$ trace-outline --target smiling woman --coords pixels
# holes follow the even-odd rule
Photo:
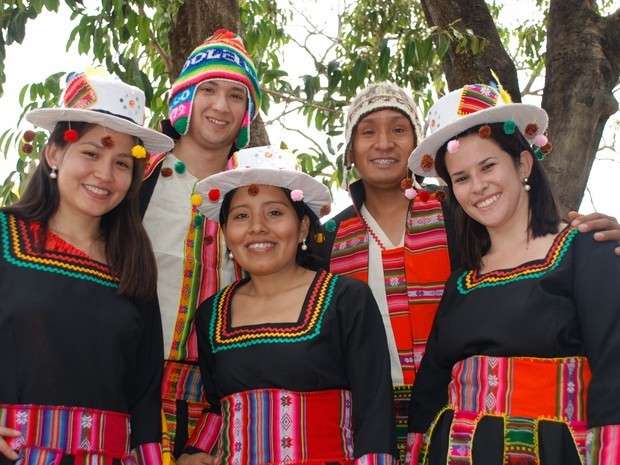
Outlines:
[[[612,252],[615,244],[595,242],[591,233],[582,233],[562,223],[541,163],[549,147],[546,135],[547,115],[540,107],[510,102],[498,88],[474,83],[443,96],[429,111],[431,134],[418,145],[408,164],[417,173],[436,171],[447,184],[450,201],[455,204],[457,225],[464,250],[465,266],[454,271],[449,279],[412,392],[409,421],[409,464],[443,465],[456,462],[480,465],[519,463],[535,464],[594,465],[618,463],[620,452],[620,400],[611,394],[619,389],[620,331],[620,295],[617,290],[620,262]]]
[[[366,284],[322,271],[313,257],[323,237],[318,217],[329,213],[330,198],[328,189],[313,178],[297,170],[293,156],[267,147],[239,151],[233,157],[234,169],[211,176],[196,185],[204,197],[199,209],[210,219],[219,219],[231,254],[249,277],[235,282],[204,302],[197,311],[199,361],[209,405],[188,444],[185,454],[203,454],[200,462],[246,465],[312,464],[330,462],[367,464],[394,463],[394,434],[388,349],[380,313]],[[177,461],[181,465],[190,459],[183,454]]]
[[[68,78],[61,108],[36,109],[26,116],[29,121],[51,132],[39,164],[19,202],[0,211],[0,291],[4,299],[0,311],[0,366],[4,369],[0,389],[0,464],[18,462],[27,465],[44,462],[73,464],[95,461],[109,464],[138,457],[148,465],[161,464],[159,394],[163,349],[160,320],[155,291],[155,261],[138,213],[138,193],[142,178],[147,151],[172,148],[172,139],[144,127],[144,92],[109,76],[71,73]]]

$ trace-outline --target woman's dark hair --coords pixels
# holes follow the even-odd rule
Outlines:
[[[309,231],[306,240],[307,250],[303,251],[299,245],[297,249],[296,262],[299,266],[316,271],[320,270],[322,261],[315,253],[319,248],[315,238],[317,234],[323,233],[323,229],[317,216],[303,201],[292,201],[290,195],[291,191],[289,189],[280,187],[293,207],[300,222],[306,215],[309,220]],[[232,198],[237,189],[234,189],[226,194],[223,199],[219,217],[220,225],[225,227],[228,217]]]
[[[134,158],[131,184],[125,197],[114,209],[102,216],[100,228],[105,244],[106,259],[110,268],[120,278],[119,293],[138,300],[147,300],[155,297],[157,276],[155,259],[148,236],[142,225],[138,204],[139,192],[144,172],[145,162]],[[51,170],[44,156],[45,149],[40,155],[40,161],[33,173],[21,198],[13,205],[3,209],[3,211],[15,214],[23,218],[40,222],[44,228],[42,238],[46,237],[48,221],[58,209],[60,198],[57,182],[50,177]],[[63,150],[68,144],[63,137],[66,130],[70,128],[83,135],[97,125],[83,122],[59,122],[52,132],[48,141],[48,145],[52,144]]]
[[[528,178],[528,183],[531,187],[529,193],[529,222],[528,226],[529,234],[534,238],[557,232],[560,221],[560,216],[548,179],[540,163],[523,135],[516,129],[514,135],[504,134],[503,123],[493,123],[488,125],[491,129],[491,139],[504,151],[511,157],[515,166],[519,165],[521,152],[526,151],[530,152],[533,160],[532,168]],[[469,269],[479,269],[482,257],[487,253],[490,247],[490,238],[486,228],[482,225],[468,216],[456,200],[451,179],[447,170],[445,159],[448,141],[436,152],[435,167],[438,174],[448,185],[449,200],[454,206],[457,233],[461,239],[462,249],[461,255],[464,266]],[[459,134],[451,139],[461,138],[471,134],[478,134],[479,128],[484,125],[477,125]]]

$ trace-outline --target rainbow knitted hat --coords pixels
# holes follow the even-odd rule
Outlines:
[[[250,137],[250,123],[256,116],[261,103],[261,91],[255,67],[240,37],[232,32],[225,29],[219,29],[196,48],[190,54],[172,87],[169,103],[169,115],[170,123],[180,135],[186,135],[189,129],[193,101],[197,89],[203,82],[213,79],[221,79],[238,82],[246,88],[248,93],[248,106],[243,118],[240,130],[235,142],[236,148],[243,148],[248,144]]]

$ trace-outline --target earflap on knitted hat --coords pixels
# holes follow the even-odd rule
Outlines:
[[[348,109],[345,127],[345,141],[346,145],[345,160],[350,160],[353,133],[355,128],[362,118],[373,112],[385,109],[394,109],[400,111],[406,115],[410,120],[416,135],[416,140],[419,141],[422,134],[421,127],[416,111],[416,107],[413,101],[402,88],[390,82],[386,81],[384,82],[374,83],[363,89],[355,96]]]
[[[248,144],[250,137],[250,124],[257,114],[261,101],[261,91],[255,67],[240,37],[225,29],[219,29],[192,52],[187,59],[179,75],[172,86],[169,104],[169,115],[170,123],[180,135],[186,135],[189,129],[193,102],[197,89],[203,82],[213,79],[220,79],[240,83],[245,87],[248,94],[248,106],[243,118],[240,130],[235,142],[236,148],[243,148]]]

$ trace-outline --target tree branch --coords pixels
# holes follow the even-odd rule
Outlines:
[[[448,86],[452,90],[474,82],[486,83],[493,79],[489,69],[493,69],[500,79],[502,84],[516,103],[521,101],[517,73],[514,63],[502,44],[495,24],[488,7],[484,0],[420,0],[428,25],[444,29],[450,26],[464,34],[469,35],[468,29],[475,35],[486,40],[486,46],[478,53],[474,53],[470,50],[458,51],[455,43],[451,43],[449,50],[442,59],[442,63]]]
[[[157,51],[160,55],[165,65],[167,73],[171,76],[173,75],[173,66],[172,61],[169,55],[162,49],[157,40],[151,28],[149,26],[147,29],[151,44]],[[138,8],[140,15],[146,18],[147,16],[145,12],[143,3],[138,2]]]
[[[324,154],[325,153],[321,145],[312,138],[306,134],[302,131],[296,128],[291,128],[285,125],[284,123],[280,122],[280,125],[286,130],[297,133],[302,136],[307,140],[311,142],[317,149],[320,153]]]
[[[312,107],[326,112],[337,113],[342,113],[342,110],[327,107],[305,99],[292,95],[283,93],[269,89],[263,88],[263,92],[275,97],[279,98],[287,102],[296,101]]]

